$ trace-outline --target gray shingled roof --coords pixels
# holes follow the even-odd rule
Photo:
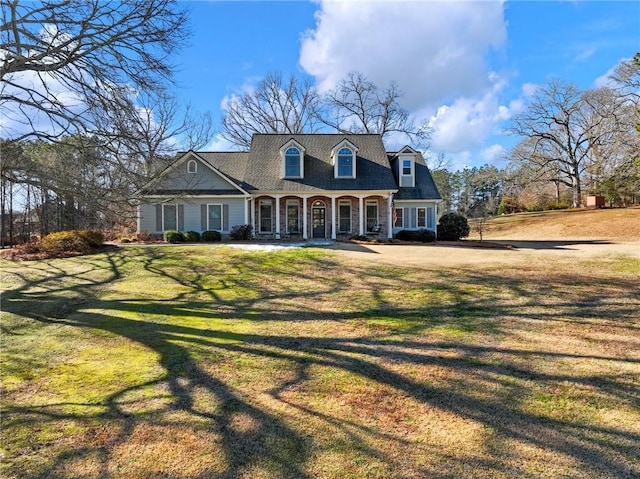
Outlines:
[[[247,169],[246,182],[259,190],[302,191],[329,190],[395,190],[397,187],[388,163],[385,149],[380,135],[311,134],[256,134],[253,138],[248,159],[252,168]],[[280,148],[292,138],[305,148],[304,167],[304,179],[282,179]],[[334,178],[334,168],[331,162],[331,150],[346,139],[358,149],[356,160],[356,178]]]
[[[391,167],[397,159],[395,154],[386,152],[380,134],[254,134],[249,152],[196,152],[200,157],[214,168],[219,170],[246,191],[250,192],[254,190],[300,192],[350,190],[398,190],[397,199],[441,199],[434,182],[425,164],[416,163],[416,188],[399,188],[395,177],[396,169]],[[345,139],[357,147],[356,171],[357,178],[334,179],[334,168],[331,162],[331,151]],[[304,169],[304,179],[283,179],[280,148],[293,139],[305,148]]]
[[[417,200],[421,199],[440,200],[442,199],[440,194],[424,159],[420,153],[419,158],[415,165],[416,181],[416,187],[399,187],[397,193],[393,196],[397,200]],[[397,182],[398,163],[398,159],[395,153],[389,153],[389,162],[392,166],[393,172]]]

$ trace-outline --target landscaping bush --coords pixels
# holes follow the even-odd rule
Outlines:
[[[201,236],[199,232],[193,231],[188,231],[184,233],[183,237],[185,242],[198,242],[201,240]]]
[[[39,247],[42,252],[48,255],[54,256],[64,252],[76,252],[85,254],[90,252],[96,248],[87,239],[83,232],[75,230],[70,231],[63,231],[51,233],[42,239]]]
[[[365,235],[355,235],[350,238],[351,240],[360,241],[372,241],[370,240],[372,239]]]
[[[147,231],[142,231],[136,235],[137,240],[141,242],[150,242],[155,240],[154,236],[151,232]]]
[[[426,229],[421,229],[419,230],[402,230],[395,234],[396,239],[403,241],[413,241],[426,243],[429,242],[434,242],[436,239],[436,235],[433,231]]]
[[[457,241],[469,235],[470,229],[466,216],[456,213],[447,213],[441,217],[438,226],[438,240],[447,241]]]
[[[248,240],[252,238],[253,229],[250,224],[246,224],[242,225],[237,225],[233,226],[230,232],[230,238],[234,240]]]
[[[209,242],[216,242],[221,241],[222,237],[221,233],[217,231],[209,230],[208,231],[204,231],[201,236],[202,241]]]
[[[567,203],[561,202],[552,202],[547,205],[546,204],[546,209],[550,210],[554,210],[569,209],[570,207],[571,206]]]
[[[422,242],[423,243],[427,243],[436,241],[436,233],[430,230],[426,229],[421,229],[417,231],[416,230],[415,235],[416,241]]]
[[[81,237],[85,239],[90,246],[95,248],[99,247],[103,244],[105,239],[102,231],[98,230],[82,230],[77,232]]]
[[[184,236],[181,232],[174,230],[169,230],[164,232],[163,236],[164,240],[170,243],[177,243],[184,242]]]

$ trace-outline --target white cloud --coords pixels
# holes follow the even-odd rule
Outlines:
[[[494,164],[501,160],[506,152],[506,150],[503,145],[498,144],[494,144],[484,149],[480,152],[479,156],[483,163]]]
[[[412,111],[422,108],[433,107],[462,96],[471,97],[481,94],[495,83],[486,70],[485,56],[492,49],[500,49],[506,38],[503,2],[388,2],[362,1],[352,2],[327,0],[321,1],[315,30],[306,33],[302,43],[300,63],[307,72],[315,77],[321,90],[331,88],[350,71],[359,71],[381,88],[394,80],[405,94],[402,100],[405,107]]]

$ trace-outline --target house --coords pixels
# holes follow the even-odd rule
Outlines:
[[[374,235],[381,238],[389,238],[402,229],[436,229],[438,203],[441,199],[421,153],[408,146],[396,152],[386,152],[381,136],[376,134],[254,134],[249,152],[186,152],[141,191],[138,209],[138,232],[147,231],[158,235],[168,230],[197,231],[215,230],[227,235],[235,225],[251,224],[256,238],[275,239],[289,237],[304,239],[331,239],[346,238],[356,235]]]

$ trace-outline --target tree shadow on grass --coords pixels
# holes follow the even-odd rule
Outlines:
[[[463,341],[426,341],[415,338],[432,327],[475,317],[472,330],[490,331],[494,335],[505,334],[493,318],[526,316],[523,308],[499,301],[497,297],[505,278],[467,272],[457,280],[476,286],[499,285],[494,295],[469,296],[461,284],[434,277],[430,286],[454,301],[430,302],[414,308],[397,306],[379,291],[381,285],[389,286],[388,270],[366,270],[371,304],[351,311],[300,311],[289,304],[349,292],[350,284],[340,275],[326,274],[341,266],[324,256],[303,258],[294,266],[287,260],[277,263],[258,255],[239,254],[236,275],[229,271],[229,262],[196,265],[184,264],[184,254],[147,249],[131,259],[119,253],[107,253],[105,262],[96,261],[71,277],[56,262],[50,273],[32,281],[25,275],[21,285],[5,293],[3,309],[25,319],[99,331],[128,340],[158,354],[161,376],[122,388],[102,399],[100,413],[84,412],[97,404],[45,404],[41,406],[9,405],[6,409],[7,428],[72,420],[94,424],[109,420],[119,424],[119,432],[100,445],[72,447],[45,461],[40,470],[22,477],[67,477],[64,467],[79,457],[99,456],[100,477],[111,477],[115,450],[130,439],[137,428],[146,423],[169,424],[165,416],[174,413],[194,424],[201,423],[217,437],[224,457],[222,470],[208,471],[202,477],[238,477],[260,469],[270,477],[311,477],[308,468],[318,444],[286,413],[267,410],[245,388],[234,386],[193,353],[197,350],[215,351],[226,357],[276,360],[291,365],[294,372],[278,381],[265,394],[306,418],[312,418],[349,437],[350,445],[361,456],[388,464],[392,471],[399,461],[388,451],[370,445],[364,438],[371,437],[407,448],[412,442],[351,419],[338,416],[288,394],[313,380],[315,369],[339,371],[366,380],[425,405],[483,425],[500,439],[547,450],[576,461],[584,474],[602,477],[634,477],[640,473],[639,458],[640,435],[627,429],[597,426],[577,420],[553,418],[523,409],[521,400],[537,386],[565,384],[596,389],[600,394],[634,408],[640,399],[628,374],[551,374],[527,365],[525,359],[532,361],[561,359],[565,361],[598,360],[627,366],[639,363],[636,358],[529,350],[474,344]],[[387,334],[352,337],[301,335],[290,331],[250,333],[221,328],[214,320],[252,320],[258,324],[287,321],[353,322],[381,315],[398,319],[400,336],[389,326]],[[101,299],[102,287],[122,278],[128,261],[140,262],[153,278],[181,287],[172,298],[158,301],[133,297],[123,300]],[[528,475],[508,461],[508,451],[498,447],[491,461],[470,451],[444,461],[467,461],[486,473]],[[399,371],[389,364],[450,370],[465,378],[463,384],[426,382]],[[165,388],[164,402],[150,413],[137,411],[130,398],[145,387]],[[632,288],[610,314],[630,318],[640,301]],[[541,291],[524,280],[510,282],[510,289],[535,304]],[[569,301],[557,306],[567,321],[584,321],[584,312]],[[314,289],[283,289],[278,275],[288,275],[287,284],[327,278]],[[584,298],[585,306],[611,305],[604,290]],[[436,477],[450,477],[449,473],[416,465],[414,472]],[[222,292],[233,288],[252,293],[229,300]],[[211,325],[199,327],[188,324],[188,318],[212,321]],[[406,276],[402,284],[409,288],[422,282]],[[473,387],[499,392],[488,395],[474,394]],[[265,284],[260,271],[273,275],[273,284]],[[554,312],[542,312],[538,320],[551,320]],[[619,279],[615,287],[623,289],[632,286]],[[187,324],[176,322],[171,318],[187,318]],[[88,272],[100,270],[99,279]],[[211,282],[211,276],[220,276],[220,281]]]

